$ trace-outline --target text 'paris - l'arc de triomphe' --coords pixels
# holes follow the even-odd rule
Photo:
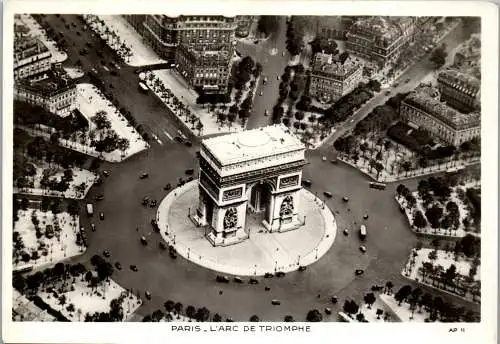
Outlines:
[[[241,242],[249,237],[251,229],[248,225],[247,216],[257,218],[268,232],[282,232],[299,228],[304,222],[304,218],[299,215],[299,192],[301,188],[302,168],[305,164],[305,145],[282,124],[265,127],[203,140],[198,157],[200,166],[199,181],[199,199],[197,211],[190,216],[197,225],[207,227],[206,238],[215,246],[224,246]]]

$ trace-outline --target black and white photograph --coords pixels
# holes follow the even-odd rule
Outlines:
[[[367,323],[440,327],[440,335],[482,329],[483,343],[494,343],[497,266],[497,142],[498,12],[487,40],[484,15],[497,7],[481,8],[476,13],[444,5],[434,12],[431,1],[423,10],[377,13],[353,11],[316,10],[309,14],[307,2],[301,2],[303,11],[269,11],[262,3],[225,9],[223,5],[198,7],[163,5],[122,10],[108,1],[109,9],[60,5],[44,8],[42,1],[33,7],[14,6],[4,12],[4,100],[3,181],[3,317],[13,327],[33,324],[42,329],[50,323],[160,323],[147,325],[167,335],[217,333],[253,331],[272,334],[314,332],[314,323],[328,323],[328,330],[348,324],[363,333]],[[462,338],[448,336],[440,343],[461,343]]]

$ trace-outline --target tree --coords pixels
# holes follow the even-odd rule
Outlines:
[[[363,313],[358,313],[356,316],[356,320],[359,322],[363,322],[365,321],[365,317]]]
[[[364,296],[364,302],[369,306],[367,307],[371,309],[371,307],[376,300],[376,298],[374,294],[373,293],[369,293]]]
[[[306,320],[308,322],[321,322],[323,319],[323,317],[321,313],[318,309],[315,309],[311,310],[307,313]]]
[[[439,228],[440,224],[440,220],[442,216],[443,212],[443,210],[440,206],[436,205],[434,205],[434,206],[426,210],[425,214],[432,228],[436,230]]]
[[[166,312],[169,313],[173,311],[175,303],[173,302],[175,301],[169,300],[165,302],[164,305]]]
[[[182,313],[183,308],[183,304],[179,302],[177,302],[176,304],[175,302],[174,308],[178,315],[180,315],[181,311]]]
[[[346,300],[343,306],[343,311],[350,315],[358,313],[359,307],[354,301],[350,300]]]
[[[220,322],[222,321],[222,317],[217,313],[212,317],[212,321],[215,322]]]
[[[164,317],[164,313],[159,309],[155,311],[151,314],[151,320],[154,322],[158,322]]]
[[[398,303],[399,307],[403,301],[405,301],[411,292],[412,291],[411,287],[412,286],[406,285],[402,287],[396,293],[394,297]]]
[[[110,277],[111,277],[114,271],[114,269],[110,262],[105,262],[101,264],[100,263],[97,267],[97,270],[98,276],[101,281],[106,280]]]
[[[198,321],[203,322],[207,321],[210,317],[210,313],[208,309],[205,307],[201,307],[203,308],[199,308],[195,315],[195,317]]]
[[[440,47],[436,49],[435,49],[430,58],[428,59],[435,64],[437,68],[439,68],[443,66],[445,64],[446,60],[447,54],[444,47]]]
[[[432,250],[431,253],[430,251],[428,256],[429,260],[434,261],[437,259],[437,252],[436,250]]]
[[[465,236],[458,242],[457,243],[459,251],[464,253],[466,256],[470,258],[478,256],[480,253],[481,249],[480,244],[481,246],[480,238],[468,234]]]
[[[186,311],[186,315],[189,319],[190,322],[192,318],[193,319],[196,313],[196,310],[194,306],[190,305],[186,308],[185,313]]]
[[[304,113],[301,111],[297,111],[294,116],[296,120],[300,122],[301,121],[304,119]]]
[[[378,308],[376,311],[377,319],[380,320],[381,315],[384,313],[382,309]]]
[[[388,295],[389,294],[392,292],[392,288],[394,287],[393,283],[391,281],[387,281],[385,285],[385,289]]]
[[[251,322],[259,322],[260,320],[258,316],[256,315],[252,315],[249,320]]]
[[[416,212],[413,220],[413,224],[417,229],[421,229],[426,227],[427,226],[427,222],[424,216],[420,210],[416,210],[418,211]]]
[[[106,112],[101,110],[96,113],[94,117],[92,117],[92,120],[96,126],[96,128],[100,130],[107,129],[111,128],[111,123],[109,119],[107,118],[107,114]]]
[[[286,315],[284,318],[284,322],[294,322],[294,320],[293,316],[289,315]]]
[[[271,34],[276,32],[279,26],[278,16],[273,16],[263,15],[265,16],[260,16],[260,19],[259,19],[257,28],[259,32],[263,33],[265,36],[269,36]]]
[[[92,256],[90,261],[93,266],[96,267],[100,265],[105,262],[105,261],[101,256],[96,254]]]

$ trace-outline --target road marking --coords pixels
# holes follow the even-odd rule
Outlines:
[[[161,140],[154,134],[152,134],[152,136],[161,146],[163,144]]]
[[[179,130],[177,130],[177,131],[183,139],[187,139],[187,137]]]
[[[173,140],[173,137],[165,130],[163,130],[163,133],[171,140]]]

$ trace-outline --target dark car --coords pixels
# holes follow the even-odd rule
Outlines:
[[[147,239],[143,236],[140,238],[140,240],[143,245],[147,245],[148,243]]]
[[[298,269],[298,271],[302,271],[301,272],[306,270],[308,268],[304,266],[300,266]]]
[[[162,189],[167,191],[171,189],[171,184],[169,183],[167,184],[163,187],[164,188]]]
[[[338,297],[336,296],[332,296],[331,298],[331,302],[334,304],[336,304],[338,301]]]
[[[356,275],[362,275],[364,272],[364,270],[360,269],[356,269],[355,272]]]
[[[110,172],[106,170],[105,170],[101,173],[106,177],[108,177],[110,174]]]
[[[271,304],[274,305],[280,305],[281,304],[280,300],[275,299],[271,301]]]
[[[259,281],[257,279],[253,278],[252,277],[249,281],[249,284],[259,284]]]
[[[159,243],[159,245],[160,249],[165,250],[167,249],[167,246],[166,245],[163,241]]]
[[[172,259],[177,259],[177,252],[176,254],[175,250],[171,250],[170,249],[169,254]]]
[[[343,234],[346,236],[350,235],[349,234],[349,232],[347,228],[343,230]]]
[[[174,142],[175,141],[178,143],[184,143],[184,141],[181,137],[177,136],[174,138]]]
[[[332,196],[331,192],[326,191],[323,193],[326,197],[331,198]]]
[[[145,297],[149,300],[151,300],[151,293],[149,291],[145,291]]]
[[[369,214],[364,214],[363,217],[364,220],[367,220],[369,216],[367,215]]]
[[[89,42],[86,42],[86,46],[90,48],[94,47],[93,46],[93,44]]]
[[[190,168],[192,169],[189,169],[185,170],[185,174],[188,175],[192,175],[194,173],[194,169]]]
[[[281,277],[285,276],[285,272],[281,271],[279,271],[275,273],[276,277]]]
[[[149,197],[145,196],[142,201],[142,205],[145,206],[147,206],[148,205],[150,200]]]
[[[234,279],[233,279],[235,283],[241,283],[239,284],[243,283],[243,281],[240,277],[234,277]]]
[[[130,265],[130,269],[135,272],[139,271],[138,270],[137,266],[135,265]]]
[[[152,219],[151,222],[151,224],[153,228],[156,232],[159,232],[159,229],[157,221],[154,219]]]
[[[345,202],[348,202],[349,200],[350,199],[346,196],[345,196],[341,199]]]
[[[193,146],[192,145],[192,142],[190,141],[185,141],[185,145],[189,147]]]
[[[230,280],[229,279],[227,276],[219,275],[216,276],[216,281],[222,283],[229,283]]]
[[[140,175],[140,179],[144,179],[148,178],[149,174],[145,172]]]
[[[272,273],[266,272],[268,273],[265,273],[264,277],[267,278],[272,278],[274,275]]]
[[[120,263],[118,262],[115,263],[115,268],[118,270],[122,270],[122,267]]]
[[[104,199],[104,195],[100,194],[96,196],[95,199],[96,201],[100,201]]]
[[[104,220],[104,213],[102,212],[100,212],[99,216],[100,220]]]
[[[103,255],[104,257],[109,258],[110,256],[110,255],[109,251],[105,250],[104,252],[103,250]]]
[[[91,224],[91,229],[94,233],[96,231],[96,227],[95,224]]]
[[[99,50],[98,49],[96,53],[97,55],[98,56],[102,58],[103,56],[102,52]]]
[[[110,75],[117,76],[119,74],[117,70],[113,69],[112,69],[110,73],[112,74]]]

